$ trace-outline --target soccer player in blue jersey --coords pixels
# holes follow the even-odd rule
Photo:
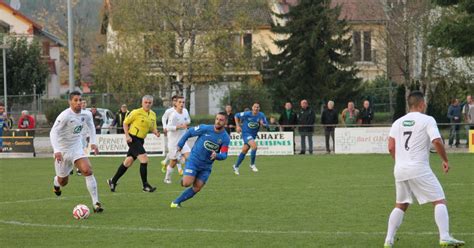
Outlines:
[[[183,136],[178,143],[178,152],[183,148],[187,140],[191,137],[198,137],[191,151],[189,158],[188,158],[181,183],[183,187],[190,187],[183,191],[181,195],[171,203],[170,208],[177,208],[181,207],[181,203],[191,198],[203,188],[211,173],[212,169],[212,165],[215,160],[224,160],[227,158],[227,154],[230,141],[230,137],[225,130],[226,118],[225,113],[217,113],[214,125],[200,125],[189,129]]]
[[[247,111],[239,113],[235,115],[236,127],[236,131],[242,134],[243,143],[242,151],[239,156],[237,162],[233,166],[234,174],[239,175],[239,167],[246,155],[249,149],[251,149],[250,157],[251,161],[250,167],[253,172],[258,172],[255,162],[257,150],[257,145],[255,141],[257,134],[259,130],[260,126],[265,126],[268,130],[268,123],[264,114],[265,113],[260,112],[260,103],[254,103],[252,107],[252,111]]]

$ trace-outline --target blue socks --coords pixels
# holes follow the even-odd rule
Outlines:
[[[246,154],[242,153],[240,153],[237,161],[235,164],[235,167],[238,168],[239,168],[240,165],[245,158]]]
[[[196,194],[193,190],[193,187],[190,187],[188,188],[182,192],[182,193],[174,202],[174,203],[179,204],[191,198]]]
[[[251,165],[255,165],[255,162],[257,150],[251,150],[250,157],[251,161]]]

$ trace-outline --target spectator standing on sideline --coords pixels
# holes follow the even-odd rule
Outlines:
[[[370,103],[368,100],[364,100],[363,105],[363,107],[358,116],[358,124],[362,126],[369,126],[371,123],[374,117],[374,115],[371,105],[370,107]]]
[[[232,132],[235,132],[235,128],[236,124],[235,121],[235,117],[233,113],[232,112],[232,106],[230,105],[226,105],[225,108],[226,115],[227,121],[225,127],[226,132],[229,134]]]
[[[460,142],[460,133],[459,135],[461,119],[462,115],[461,111],[461,107],[459,104],[459,100],[457,99],[453,99],[450,106],[448,107],[448,111],[447,116],[450,120],[451,126],[449,137],[449,146],[452,147],[454,138],[456,138],[455,146],[459,148]]]
[[[299,128],[298,128],[301,138],[301,149],[300,154],[305,154],[306,150],[306,145],[305,140],[307,136],[308,140],[308,144],[309,152],[311,155],[313,152],[313,136],[315,120],[315,115],[314,111],[310,108],[307,100],[303,99],[300,103],[301,107],[300,114],[299,112],[298,118],[298,122]]]
[[[101,128],[104,121],[102,115],[98,112],[96,107],[94,106],[92,106],[91,109],[91,111],[95,128],[96,130],[96,134],[100,134],[101,132]]]
[[[351,126],[355,126],[359,114],[359,110],[354,107],[354,102],[350,101],[349,101],[347,106],[348,107],[344,109],[341,114],[342,123],[346,126],[350,127]]]
[[[464,116],[464,120],[466,124],[467,138],[466,146],[469,147],[469,130],[474,130],[474,102],[471,95],[468,95],[466,98],[467,101],[464,106],[462,112]]]
[[[3,102],[0,102],[0,152],[4,151],[3,150],[3,132],[5,126],[6,128],[5,117],[5,106]]]
[[[279,123],[277,123],[276,118],[272,116],[271,115],[270,119],[268,131],[271,132],[278,132],[280,130]]]
[[[124,134],[123,127],[123,121],[124,121],[126,116],[130,113],[127,108],[127,105],[123,103],[119,111],[116,113],[115,118],[112,124],[112,126],[116,126],[117,128],[117,134]]]
[[[34,116],[29,115],[29,113],[26,109],[21,112],[21,116],[18,122],[18,128],[21,129],[34,129],[35,127],[35,121],[33,117]]]
[[[332,101],[328,101],[327,106],[323,111],[321,115],[321,124],[324,124],[325,136],[326,152],[329,154],[331,151],[329,141],[330,137],[332,137],[333,151],[335,148],[335,141],[334,137],[335,133],[335,127],[338,123],[338,114],[336,110],[334,108],[334,102]]]
[[[279,119],[279,123],[282,131],[290,132],[294,132],[295,127],[298,123],[298,120],[297,113],[293,111],[291,102],[286,102],[284,108],[285,108],[283,112],[281,114]]]

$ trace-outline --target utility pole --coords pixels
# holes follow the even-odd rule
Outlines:
[[[71,0],[67,0],[67,9],[68,29],[68,54],[69,60],[68,58],[69,64],[69,92],[75,91],[74,90],[75,83],[74,76],[74,56],[73,35],[73,24],[72,19],[73,19],[72,15],[72,11]]]

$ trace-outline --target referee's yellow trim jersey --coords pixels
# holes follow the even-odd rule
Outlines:
[[[156,126],[156,120],[157,120],[155,112],[151,110],[147,112],[142,108],[131,111],[130,114],[125,118],[124,123],[129,125],[129,134],[141,138],[145,138],[148,133],[153,130]]]

